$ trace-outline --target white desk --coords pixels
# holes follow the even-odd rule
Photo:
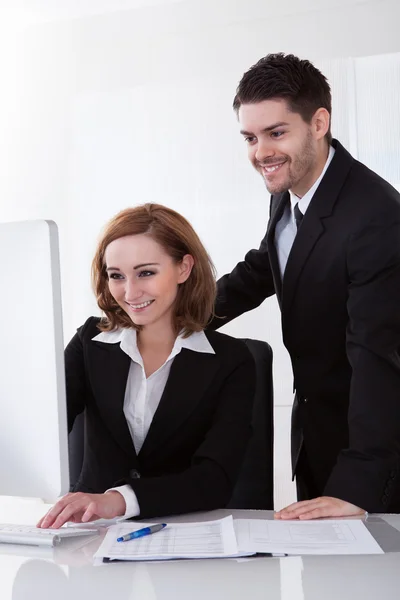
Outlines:
[[[95,567],[91,563],[92,555],[99,545],[100,538],[90,541],[80,539],[86,545],[71,551],[68,539],[54,549],[0,546],[0,600],[243,600],[375,600],[379,599],[396,600],[400,597],[400,516],[385,516],[375,522],[376,535],[399,551],[377,556],[296,557],[277,558],[257,557],[245,559],[187,561],[111,564]],[[19,522],[35,522],[43,513],[46,508],[34,503],[24,502],[20,505],[0,506],[0,520],[11,522],[20,513]],[[200,515],[170,518],[177,521],[219,518],[231,512],[222,510]],[[272,513],[265,511],[233,511],[234,516],[261,518],[272,518]],[[385,521],[397,528],[399,534],[387,527]]]

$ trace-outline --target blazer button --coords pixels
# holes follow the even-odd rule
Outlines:
[[[140,473],[136,469],[132,469],[129,474],[132,479],[137,479],[141,477]]]

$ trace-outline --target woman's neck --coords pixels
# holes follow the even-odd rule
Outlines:
[[[137,346],[142,358],[145,372],[147,379],[155,372],[166,362],[173,348],[175,342],[176,336],[171,326],[161,327],[146,326],[137,334]]]
[[[171,353],[173,347],[177,336],[175,332],[170,324],[164,324],[166,325],[150,326],[146,326],[137,334],[137,343],[140,353],[156,351]]]

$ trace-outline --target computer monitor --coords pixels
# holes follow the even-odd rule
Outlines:
[[[2,264],[0,294],[0,495],[39,498],[51,502],[68,491],[69,483],[68,458],[68,443],[63,346],[59,256],[57,226],[53,221],[39,220],[0,224],[0,255]]]

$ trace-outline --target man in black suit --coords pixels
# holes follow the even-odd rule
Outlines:
[[[352,157],[338,141],[332,140],[330,130],[331,98],[328,80],[309,62],[290,55],[276,54],[264,57],[241,78],[234,101],[243,136],[247,142],[249,159],[262,176],[271,195],[270,218],[266,234],[258,250],[250,250],[233,271],[219,280],[216,316],[211,325],[214,329],[256,307],[267,297],[276,293],[281,308],[283,339],[291,358],[296,394],[292,416],[292,468],[296,477],[299,502],[279,512],[278,518],[313,518],[377,512],[400,512],[400,195],[387,182]]]

